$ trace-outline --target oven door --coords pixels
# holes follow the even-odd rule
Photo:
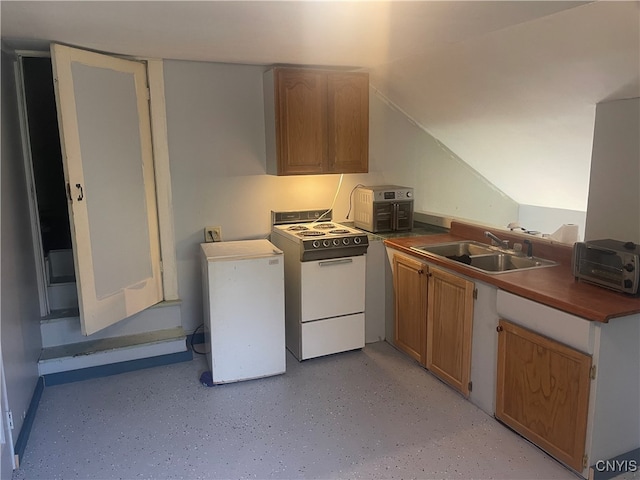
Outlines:
[[[373,232],[383,232],[411,230],[413,225],[413,201],[401,201],[399,202],[374,202],[373,207]]]
[[[388,232],[393,231],[394,223],[394,204],[385,202],[374,202],[372,206],[372,218],[371,220],[373,232]]]
[[[301,262],[301,321],[306,322],[357,313],[364,312],[365,300],[365,293],[366,259],[365,255],[306,262]]]
[[[394,221],[393,230],[398,231],[411,230],[413,225],[413,201],[405,201],[401,202],[394,203]]]

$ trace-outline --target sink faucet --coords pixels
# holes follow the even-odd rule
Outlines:
[[[495,245],[500,246],[504,248],[509,248],[509,241],[507,240],[502,240],[496,236],[496,235],[489,231],[485,231],[484,234],[486,237],[490,238]]]
[[[533,245],[530,239],[525,239],[524,242],[527,246],[527,255],[528,257],[532,257],[533,255]]]

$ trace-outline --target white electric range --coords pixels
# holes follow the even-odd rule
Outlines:
[[[366,253],[368,246],[367,233],[335,223],[331,221],[332,210],[305,210],[301,211],[272,212],[271,242],[284,252],[285,266],[285,320],[287,349],[299,360],[303,360],[364,347],[365,339],[365,307]]]

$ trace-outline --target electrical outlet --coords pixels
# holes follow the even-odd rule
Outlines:
[[[222,241],[221,226],[209,226],[205,227],[204,234],[205,238],[205,242],[218,242]]]

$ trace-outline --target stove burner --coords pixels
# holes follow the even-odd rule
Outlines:
[[[289,227],[288,226],[287,230],[292,231],[299,231],[308,230],[308,227],[307,227],[303,225],[294,225]]]
[[[335,229],[328,232],[331,234],[349,234],[350,232],[349,230],[345,229]]]
[[[324,232],[316,231],[302,231],[295,234],[298,236],[303,237],[323,236],[326,234]]]
[[[336,225],[331,223],[320,223],[316,225],[315,224],[314,228],[323,230],[336,228]]]

